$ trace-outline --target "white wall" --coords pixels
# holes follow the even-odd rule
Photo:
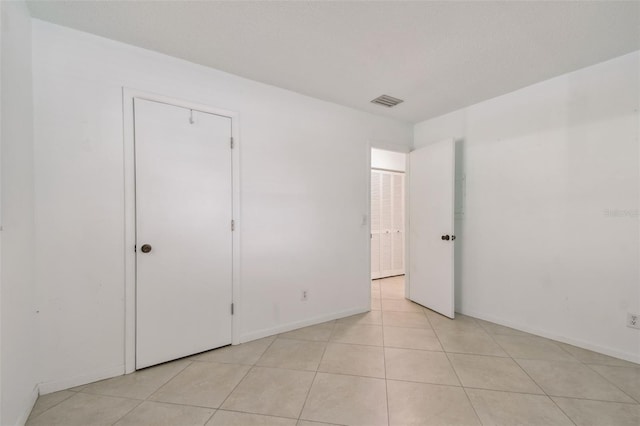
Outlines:
[[[626,312],[640,312],[638,195],[639,191],[639,56],[637,52],[538,84],[416,125],[414,130],[415,146],[420,147],[448,137],[461,140],[458,158],[466,183],[462,214],[458,213],[457,301],[458,311],[640,362],[640,331],[625,327]]]
[[[1,253],[0,268],[1,326],[0,337],[1,359],[0,378],[0,425],[24,424],[37,395],[36,353],[37,349],[34,272],[34,225],[33,144],[33,122],[31,64],[31,20],[25,2],[4,2],[0,3],[1,27],[0,91],[1,95],[1,141],[0,145],[1,159],[0,213],[2,227],[0,249]]]
[[[371,167],[374,168],[387,170],[404,172],[406,168],[406,154],[403,152],[397,152],[372,148],[371,151]]]
[[[123,372],[124,342],[123,128],[121,90],[124,86],[240,112],[241,198],[241,340],[246,340],[369,307],[368,225],[362,223],[362,215],[368,213],[368,144],[405,152],[412,140],[412,126],[332,104],[120,43],[34,20],[34,62],[37,268],[41,335],[42,391],[47,392]],[[301,290],[308,290],[309,300],[301,303]]]

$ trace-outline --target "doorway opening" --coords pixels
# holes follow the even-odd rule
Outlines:
[[[406,211],[405,204],[405,191],[406,181],[405,176],[407,155],[404,153],[371,148],[370,204],[371,246],[371,277],[372,281],[371,296],[371,310],[381,310],[382,299],[405,299],[405,267],[406,263],[405,236]]]

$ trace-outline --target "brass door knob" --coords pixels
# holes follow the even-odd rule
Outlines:
[[[152,246],[148,244],[145,244],[141,246],[141,249],[142,253],[147,253],[151,252],[152,248]]]

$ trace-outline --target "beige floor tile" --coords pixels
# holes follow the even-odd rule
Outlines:
[[[290,339],[306,340],[311,341],[328,341],[334,328],[335,321],[329,322],[302,328],[288,332],[280,334],[279,337]]]
[[[80,385],[72,388],[66,389],[69,391],[75,392],[79,392],[83,390],[83,389],[87,387],[87,384],[83,384],[85,385]]]
[[[433,330],[424,328],[390,327],[383,327],[384,339],[384,343],[385,347],[390,347],[439,351],[443,350]]]
[[[455,373],[445,353],[407,349],[391,348],[385,348],[385,354],[386,376],[389,379],[437,384],[456,385],[460,385]]]
[[[318,371],[330,373],[344,374],[384,378],[385,374],[384,355],[382,347],[367,346],[336,343],[329,343],[323,357]]]
[[[388,283],[381,283],[380,290],[382,299],[396,299],[400,300],[405,299],[405,290],[403,282],[390,282]]]
[[[75,395],[75,392],[67,391],[60,391],[44,395],[39,396],[34,406],[30,415],[30,418],[34,418],[42,413],[74,395]]]
[[[374,325],[361,325],[337,324],[334,329],[333,333],[330,340],[334,342],[379,346],[383,346],[383,337],[382,326]]]
[[[111,425],[138,405],[140,401],[136,400],[105,396],[80,393],[74,395],[36,417],[29,420],[27,426],[94,426]]]
[[[205,362],[196,362],[191,364],[151,396],[150,400],[180,404],[216,408],[220,405],[247,373],[251,367],[246,365]]]
[[[446,352],[465,353],[480,355],[484,355],[508,357],[507,353],[496,343],[490,335],[480,329],[474,332],[444,331],[436,329],[436,333],[439,339],[441,344]]]
[[[326,346],[325,342],[308,341],[282,338],[277,338],[257,362],[256,365],[263,366],[315,371],[317,369]]]
[[[525,425],[548,426],[563,425],[572,426],[572,422],[547,396],[473,389],[466,389],[469,397],[484,426],[495,425]]]
[[[315,373],[306,371],[297,371],[273,368],[259,367],[254,367],[223,404],[221,408],[234,411],[238,411],[283,417],[298,418],[308,391],[311,386]]]
[[[421,312],[382,312],[383,326],[405,327],[412,328],[424,328],[431,329],[431,326],[425,314]]]
[[[448,356],[463,386],[467,387],[517,392],[543,394],[543,391],[539,388],[516,362],[509,358],[496,357],[464,354],[458,354],[450,353]]]
[[[385,311],[408,312],[423,312],[423,308],[419,305],[413,302],[406,299],[387,299],[383,298],[381,304],[382,302],[382,310]]]
[[[573,421],[577,426],[636,426],[640,425],[640,405],[575,399],[557,397],[553,397],[553,399],[559,406]]]
[[[340,426],[338,425],[321,422],[317,422],[305,420],[299,420],[297,424],[297,426]]]
[[[236,345],[230,346],[206,352],[190,358],[195,360],[212,362],[241,364],[252,365],[257,361],[275,339],[275,336],[272,336]]]
[[[300,419],[340,424],[369,426],[380,425],[387,425],[387,406],[385,380],[380,379],[318,373],[311,389]]]
[[[464,388],[418,383],[413,383],[388,380],[387,384],[389,405],[389,426],[406,426],[410,425],[429,426],[442,426],[449,425],[454,426],[481,425],[463,389]]]
[[[569,353],[574,357],[580,361],[587,364],[606,365],[612,366],[633,367],[640,368],[640,365],[624,360],[581,348],[560,342],[553,342],[557,345]]]
[[[481,326],[484,330],[490,334],[495,335],[501,335],[524,336],[532,336],[531,334],[518,330],[490,322],[475,318],[474,318],[477,324]]]
[[[386,283],[402,283],[402,285],[405,281],[405,275],[395,275],[397,276],[393,276],[381,279],[381,284]]]
[[[638,402],[640,402],[640,367],[621,367],[609,366],[591,365],[591,367],[608,380],[628,394]]]
[[[376,297],[372,297],[371,300],[371,310],[382,310],[381,299]]]
[[[619,402],[634,402],[633,400],[588,367],[578,362],[566,361],[531,360],[515,360],[548,395],[590,399]]]
[[[141,404],[115,424],[114,426],[173,426],[177,425],[184,426],[203,426],[216,410],[210,409],[173,404],[169,404],[146,401]]]
[[[370,325],[382,325],[382,311],[372,311],[365,313],[351,316],[337,320],[337,324],[347,324]]]
[[[86,386],[82,392],[88,393],[137,399],[146,399],[163,385],[187,367],[191,362],[183,360],[179,360],[173,362],[167,363],[137,371],[133,373],[93,383]]]
[[[228,411],[218,410],[208,423],[205,426],[294,426],[298,423],[296,419],[278,417]]]
[[[554,360],[563,361],[576,361],[578,360],[553,342],[547,339],[535,336],[517,336],[495,335],[494,339],[512,358],[527,359]]]
[[[428,309],[423,310],[435,331],[449,332],[472,333],[484,331],[477,323],[474,318],[457,313],[455,315],[455,319],[451,319]]]

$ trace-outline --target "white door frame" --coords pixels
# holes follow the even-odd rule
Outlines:
[[[232,123],[231,135],[234,141],[234,146],[232,150],[232,212],[235,223],[235,230],[232,234],[232,294],[234,306],[234,314],[232,318],[232,344],[239,344],[240,319],[242,314],[240,274],[240,190],[239,114],[235,112],[161,95],[123,87],[122,95],[123,103],[124,171],[124,217],[125,233],[124,237],[125,249],[125,324],[124,358],[125,374],[135,371],[136,334],[136,255],[134,250],[136,242],[136,231],[135,188],[134,113],[133,99],[138,98],[196,110],[230,118]]]
[[[371,172],[372,168],[371,161],[371,149],[374,148],[394,152],[402,153],[406,155],[405,160],[405,188],[404,209],[405,219],[404,223],[405,241],[404,263],[405,271],[405,297],[409,299],[409,283],[410,277],[409,272],[410,268],[409,261],[409,243],[408,232],[410,232],[409,213],[407,208],[409,201],[409,195],[407,190],[409,183],[408,155],[411,150],[409,147],[392,147],[374,142],[368,141],[366,147],[367,151],[365,156],[366,160],[367,204],[368,229],[366,246],[367,248],[368,270],[369,279],[367,283],[370,303],[371,299],[371,208]]]

